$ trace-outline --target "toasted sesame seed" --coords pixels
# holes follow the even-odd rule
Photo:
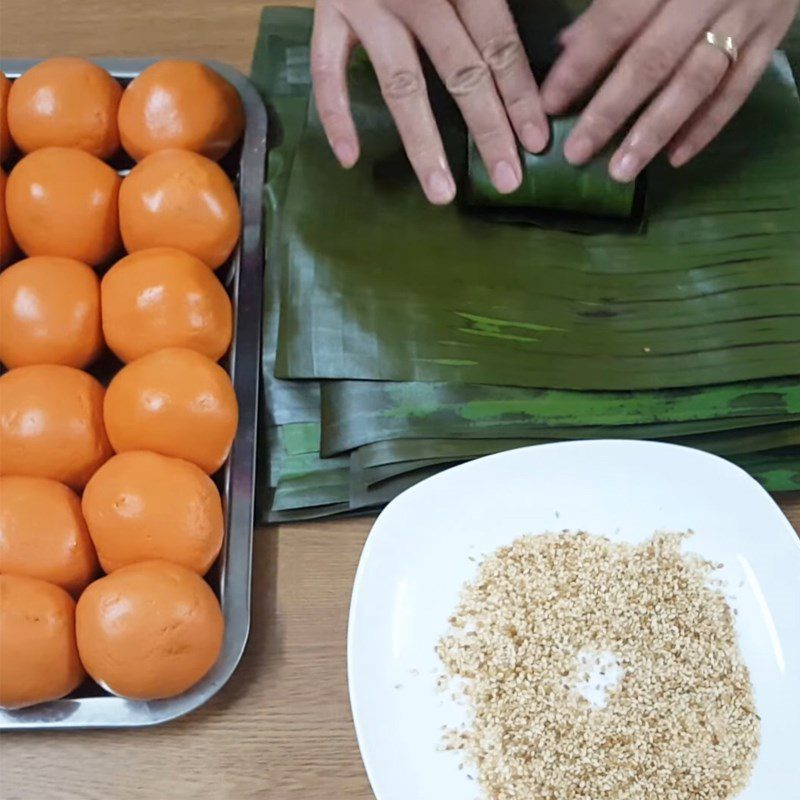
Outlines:
[[[436,648],[449,677],[456,680],[471,715],[465,730],[444,732],[444,749],[459,751],[473,768],[487,800],[528,800],[532,798],[702,800],[729,800],[746,785],[759,748],[760,728],[749,673],[739,653],[732,614],[723,593],[709,581],[711,572],[721,566],[681,552],[681,544],[690,534],[658,534],[636,546],[578,533],[526,536],[485,558],[473,582],[466,585],[449,630]],[[604,676],[610,660],[618,665],[618,682],[606,690],[606,705],[596,706],[582,695],[588,656]]]

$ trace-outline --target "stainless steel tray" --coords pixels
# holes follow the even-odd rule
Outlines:
[[[241,73],[229,66],[210,61],[206,62],[237,87],[246,111],[246,127],[242,143],[221,163],[236,183],[242,211],[242,237],[228,264],[216,272],[229,292],[234,308],[234,331],[231,351],[223,362],[231,376],[239,403],[239,427],[228,461],[218,477],[225,510],[225,536],[219,560],[206,578],[219,596],[225,621],[225,634],[221,655],[210,673],[192,689],[175,698],[151,702],[131,701],[109,695],[92,682],[65,699],[13,711],[0,710],[0,730],[125,728],[155,725],[180,717],[204,704],[228,681],[241,659],[249,635],[257,417],[260,379],[260,354],[264,257],[262,197],[266,154],[267,114],[257,91]],[[95,60],[124,85],[157,59]],[[13,80],[39,60],[6,60],[0,61],[0,69]],[[123,174],[130,166],[130,161],[114,163]]]

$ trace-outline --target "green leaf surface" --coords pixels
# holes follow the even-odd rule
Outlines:
[[[783,492],[800,490],[800,452],[785,452],[780,450],[773,453],[733,457],[728,460],[746,470],[770,492]],[[361,484],[354,483],[354,491],[351,497],[360,501],[371,501],[376,504],[386,504],[403,492],[436,473],[436,468],[423,468],[393,477],[371,487],[365,487]]]
[[[673,437],[733,456],[773,492],[800,488],[797,426],[799,381],[798,264],[799,131],[796,91],[785,64],[778,60],[740,117],[710,153],[676,176],[661,162],[651,172],[651,224],[641,235],[596,228],[537,229],[480,218],[459,208],[432,210],[421,197],[363,54],[352,68],[351,87],[365,155],[357,170],[345,174],[334,163],[309,100],[308,43],[313,15],[306,9],[268,9],[264,12],[252,76],[268,103],[271,123],[267,212],[268,248],[263,359],[265,405],[261,433],[259,519],[284,522],[365,511],[386,503],[406,487],[452,463],[528,443],[568,437]],[[568,13],[541,25],[543,3],[515,2],[537,76],[553,58],[553,24],[566,25]],[[440,86],[431,87],[449,155],[457,171],[466,168],[466,132]],[[659,389],[688,386],[687,392],[612,392],[608,389]],[[798,53],[797,24],[787,43],[795,65]],[[370,379],[323,382],[320,396],[319,377]],[[394,384],[396,374],[421,380]],[[751,151],[752,129],[758,132],[758,148]],[[341,456],[323,459],[320,446]],[[311,380],[282,380],[300,373]]]
[[[577,438],[587,428],[596,426],[598,436],[629,436],[636,426],[659,426],[642,429],[637,437],[678,435],[760,424],[771,418],[778,422],[800,412],[800,378],[749,384],[739,384],[699,389],[628,393],[589,393],[436,383],[327,382],[322,385],[322,453],[331,455],[385,439],[427,438],[568,438],[578,428]],[[616,432],[614,428],[626,426],[629,432]],[[681,424],[698,423],[681,431]]]
[[[706,385],[796,374],[800,357],[800,280],[796,255],[800,247],[800,108],[785,60],[772,66],[741,114],[705,154],[679,173],[660,161],[650,175],[650,219],[644,235],[587,235],[478,221],[455,208],[433,209],[426,203],[407,164],[404,173],[396,161],[400,143],[371,71],[361,64],[351,69],[351,90],[362,139],[362,159],[354,170],[343,173],[330,153],[313,106],[295,158],[286,211],[289,260],[283,276],[277,372],[283,377],[445,381],[578,389],[646,389]],[[759,148],[752,148],[753,130],[759,131]]]
[[[552,440],[524,440],[490,439],[484,440],[404,439],[383,441],[354,450],[351,459],[351,470],[358,469],[368,473],[365,482],[371,485],[403,472],[434,465],[435,461],[450,463],[467,460],[509,450],[545,443]],[[800,419],[798,422],[681,437],[666,440],[676,444],[691,447],[722,456],[739,455],[751,455],[763,451],[800,445]]]
[[[522,169],[522,183],[516,191],[504,195],[496,190],[473,137],[469,134],[466,180],[463,190],[465,206],[485,211],[510,208],[519,210],[518,220],[539,224],[557,225],[557,219],[538,216],[530,213],[536,211],[557,212],[630,221],[643,213],[645,187],[645,177],[634,183],[624,184],[614,181],[609,174],[609,163],[620,137],[600,155],[583,167],[575,167],[566,162],[563,153],[564,144],[579,118],[578,114],[551,119],[551,141],[544,152],[535,154],[518,147]]]
[[[281,210],[289,182],[296,147],[305,125],[310,94],[309,39],[314,15],[307,9],[269,8],[263,12],[252,68],[252,79],[267,104],[269,119],[268,181],[265,190],[265,204],[267,239],[262,356],[262,385],[259,439],[257,517],[261,522],[286,520],[288,512],[277,510],[296,502],[315,503],[320,495],[329,496],[335,493],[329,488],[319,490],[311,479],[305,491],[297,481],[298,462],[287,465],[288,477],[282,481],[286,453],[280,436],[281,426],[296,423],[309,423],[316,427],[317,457],[306,459],[307,472],[319,471],[322,483],[329,479],[329,466],[319,463],[319,386],[313,382],[290,382],[277,380],[274,369],[280,313],[280,278],[286,247],[281,234]],[[340,506],[346,499],[347,491],[343,489],[336,499]],[[325,514],[320,507],[314,513]]]

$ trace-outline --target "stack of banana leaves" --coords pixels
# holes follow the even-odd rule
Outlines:
[[[416,183],[368,60],[357,52],[350,68],[351,101],[363,148],[357,167],[343,172],[330,152],[311,97],[309,67],[310,9],[265,9],[252,74],[269,107],[271,126],[266,199],[267,239],[259,514],[262,521],[290,521],[375,509],[423,478],[454,464],[511,448],[569,439],[618,438],[667,440],[720,455],[742,466],[773,492],[800,489],[800,105],[790,63],[800,52],[791,42],[777,57],[744,109],[706,153],[678,172],[661,161],[649,169],[643,218],[633,225],[575,223],[576,217],[551,213],[544,219],[483,212],[457,202],[446,208],[430,207]],[[453,171],[469,184],[470,148],[462,119],[433,75],[429,87]],[[576,6],[542,2],[520,4],[537,12],[535,20],[517,19],[535,69],[550,58],[554,32]],[[576,192],[562,163],[566,192]],[[561,159],[557,147],[543,161]]]

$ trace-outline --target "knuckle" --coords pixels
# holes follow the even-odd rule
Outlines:
[[[442,159],[442,155],[435,143],[431,143],[429,137],[424,137],[420,135],[407,137],[404,140],[405,149],[409,160],[417,172],[426,172],[435,169]]]
[[[317,110],[319,118],[323,126],[327,130],[331,130],[341,128],[346,122],[346,117],[342,112],[330,106],[318,103],[318,109]]]
[[[496,75],[503,75],[515,68],[518,64],[522,63],[525,53],[521,42],[515,32],[492,40],[483,50],[482,54],[485,62]]]
[[[336,71],[328,56],[318,48],[312,48],[310,62],[310,71],[312,78],[317,80],[329,78],[335,75]]]
[[[445,83],[448,90],[454,97],[459,97],[473,94],[477,90],[485,86],[490,76],[490,70],[486,63],[481,61],[480,63],[474,63],[458,68],[446,78]]]
[[[506,107],[510,116],[523,116],[535,112],[536,107],[532,105],[530,97],[524,94],[512,97],[506,101]]]
[[[405,18],[419,10],[419,3],[415,2],[415,0],[392,0],[386,5],[395,13],[402,17],[400,18]]]
[[[473,130],[474,141],[481,152],[492,152],[506,149],[513,150],[513,141],[509,143],[509,137],[507,131],[502,127],[498,125],[492,125],[483,129]]]
[[[551,80],[556,88],[562,93],[569,96],[575,96],[582,92],[590,79],[596,71],[597,63],[588,59],[583,54],[575,53],[571,58],[570,64],[565,63],[564,68],[559,70]]]
[[[382,94],[387,101],[395,100],[399,100],[419,95],[423,90],[425,85],[423,76],[418,71],[410,69],[399,69],[392,72],[381,82]]]
[[[611,107],[606,108],[602,107],[594,109],[587,109],[584,113],[583,120],[587,130],[592,132],[592,139],[597,142],[609,140],[617,130],[622,122],[625,118],[625,114],[618,113]]]
[[[608,2],[600,4],[594,7],[596,12],[592,19],[594,23],[593,37],[597,38],[605,44],[616,47],[622,44],[626,41],[631,25],[631,8],[630,3],[623,0],[609,0]]]
[[[332,71],[328,64],[318,61],[312,59],[310,70],[311,75],[314,80],[318,82],[324,80],[332,75]]]
[[[311,56],[311,78],[317,86],[327,86],[334,83],[337,78],[337,71],[333,64],[325,58],[321,56]]]
[[[668,47],[662,44],[651,43],[642,46],[632,52],[628,65],[633,78],[638,82],[644,82],[650,84],[660,84],[671,72],[674,66],[674,58]]]
[[[660,152],[668,143],[670,139],[668,121],[651,120],[647,128],[639,132],[636,144],[636,150],[646,157],[649,158]]]

